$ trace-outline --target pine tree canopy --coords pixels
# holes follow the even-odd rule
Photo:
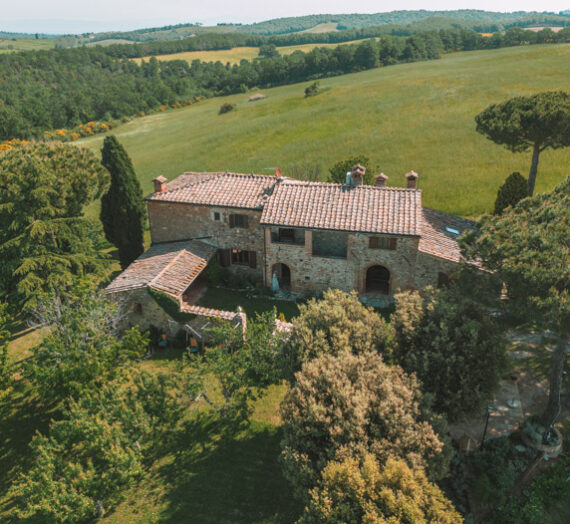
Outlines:
[[[100,217],[107,240],[116,245],[118,249],[121,266],[125,268],[144,251],[143,240],[143,230],[145,219],[145,211],[141,188],[131,161],[126,151],[113,135],[105,138],[102,150],[102,164],[109,172],[111,176],[111,182],[108,192],[102,197]]]
[[[562,91],[540,93],[530,96],[515,97],[503,103],[491,105],[475,117],[477,131],[496,143],[504,146],[512,152],[525,152],[532,148],[533,156],[528,180],[529,188],[529,195],[533,195],[538,166],[539,154],[547,148],[560,148],[570,146],[570,94]]]
[[[43,293],[55,292],[63,286],[67,286],[74,275],[102,272],[106,264],[97,249],[101,239],[97,224],[81,216],[84,206],[100,196],[106,184],[108,175],[89,150],[55,143],[34,143],[6,152],[0,156],[0,273],[0,297],[13,307],[28,310],[36,305]]]

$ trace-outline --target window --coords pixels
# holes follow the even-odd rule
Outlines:
[[[214,219],[215,221],[219,221],[220,219],[220,213],[218,212],[214,212]]]
[[[232,249],[231,256],[231,261],[233,265],[249,265],[249,251],[238,250],[236,249]]]
[[[142,315],[143,313],[143,311],[142,304],[139,303],[135,303],[133,306],[133,313],[138,315]]]
[[[271,233],[271,241],[274,243],[285,243],[290,244],[301,245],[301,246],[305,244],[305,233],[303,230],[290,228],[272,228]]]
[[[218,262],[221,267],[227,267],[231,265],[243,265],[255,269],[257,266],[257,254],[255,251],[251,251],[235,249],[220,249],[218,252]]]
[[[247,215],[239,214],[230,214],[229,217],[229,222],[230,228],[248,228],[248,217]]]
[[[395,250],[397,243],[397,239],[389,237],[369,237],[369,249],[376,249]]]

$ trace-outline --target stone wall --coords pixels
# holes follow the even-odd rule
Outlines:
[[[459,269],[459,264],[424,253],[419,252],[414,278],[414,282],[413,287],[419,289],[424,288],[430,285],[436,287],[438,283],[438,277],[439,273],[443,273],[448,277],[452,277]]]
[[[146,287],[132,290],[108,294],[107,297],[118,304],[118,311],[121,316],[120,329],[124,330],[137,326],[144,331],[154,326],[165,331],[168,337],[174,337],[183,326],[164,311],[151,296]]]
[[[414,286],[414,272],[418,250],[418,238],[410,237],[398,237],[396,250],[370,249],[369,244],[370,235],[360,234],[348,234],[347,258],[314,256],[312,252],[313,240],[313,231],[305,230],[305,246],[291,245],[271,242],[270,228],[266,228],[266,285],[271,287],[271,280],[275,264],[282,263],[287,265],[291,272],[291,291],[299,293],[313,293],[323,291],[330,287],[349,291],[354,289],[363,294],[366,290],[366,272],[371,266],[378,265],[386,267],[390,272],[390,294],[399,289],[406,289]]]
[[[257,252],[257,267],[253,269],[243,266],[229,267],[243,273],[255,274],[262,279],[264,243],[264,236],[263,229],[259,224],[261,210],[252,210],[236,208],[227,208],[155,201],[147,201],[152,243],[168,242],[193,238],[207,237],[202,240],[221,249],[236,249]],[[248,216],[247,228],[237,227],[230,227],[230,214],[239,214]]]

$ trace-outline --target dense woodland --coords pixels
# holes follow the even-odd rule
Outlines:
[[[85,122],[116,119],[202,96],[224,95],[248,90],[253,87],[270,87],[326,77],[405,62],[436,59],[443,53],[466,50],[483,49],[541,43],[570,42],[570,28],[554,33],[548,28],[537,33],[514,28],[503,34],[498,33],[486,39],[474,31],[448,30],[422,32],[406,37],[383,35],[379,39],[333,48],[316,48],[307,53],[299,51],[287,56],[277,55],[235,65],[194,61],[191,65],[182,60],[162,62],[153,58],[139,65],[128,58],[148,52],[151,45],[155,54],[200,48],[217,49],[244,43],[240,35],[208,35],[176,42],[160,42],[138,46],[126,45],[17,53],[0,55],[0,140],[41,137],[45,130],[74,127]],[[284,38],[306,38],[301,35]],[[271,38],[262,41],[271,43]]]

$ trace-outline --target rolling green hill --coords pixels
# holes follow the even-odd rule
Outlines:
[[[464,9],[462,10],[435,11],[426,10],[381,12],[369,14],[362,13],[344,14],[321,14],[273,19],[251,24],[220,24],[216,26],[204,26],[193,24],[181,24],[170,26],[140,29],[132,31],[97,33],[94,40],[103,40],[111,38],[124,39],[140,42],[159,40],[173,40],[210,32],[227,33],[236,33],[256,35],[272,35],[289,34],[297,32],[318,32],[348,29],[361,29],[366,27],[387,25],[400,26],[412,24],[425,30],[447,28],[451,23],[455,27],[469,28],[483,32],[491,32],[502,31],[513,26],[524,27],[537,24],[552,25],[570,25],[569,15],[541,12],[527,12],[523,11],[508,13]],[[445,20],[442,26],[441,20]]]
[[[399,65],[321,80],[322,92],[315,97],[304,98],[305,83],[264,90],[267,99],[253,103],[247,102],[251,93],[211,99],[192,106],[139,119],[119,127],[114,132],[132,157],[145,192],[151,191],[151,179],[161,173],[171,179],[184,171],[227,170],[242,172],[272,173],[271,167],[280,166],[285,174],[301,176],[319,166],[322,181],[332,164],[350,155],[363,154],[371,158],[371,167],[389,175],[389,185],[404,185],[404,173],[412,169],[420,173],[419,186],[424,190],[423,201],[425,205],[471,218],[492,209],[498,187],[512,171],[529,172],[530,154],[513,154],[475,132],[474,116],[488,105],[518,95],[547,90],[568,88],[570,45],[533,46],[458,53],[446,56],[441,60]],[[540,161],[537,191],[550,189],[570,172],[570,149],[543,152]],[[102,139],[101,135],[78,142],[95,150],[100,149]],[[236,103],[236,111],[218,116],[219,107],[226,102]]]

